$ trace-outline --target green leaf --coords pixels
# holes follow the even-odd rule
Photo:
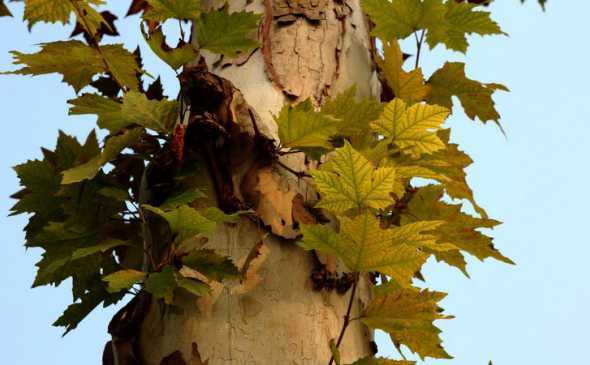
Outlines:
[[[117,239],[110,238],[112,239],[108,239],[97,245],[88,247],[81,248],[74,251],[71,257],[72,260],[76,260],[85,257],[98,253],[103,253],[113,248],[123,246],[128,246],[130,243]]]
[[[406,231],[402,231],[398,228],[390,229],[382,229],[377,219],[371,213],[365,213],[352,219],[345,217],[340,217],[341,229],[339,235],[324,226],[318,225],[302,225],[303,240],[298,244],[306,250],[313,249],[339,257],[351,271],[360,272],[378,271],[390,276],[402,285],[408,285],[414,274],[420,269],[427,257],[412,246],[412,241],[423,240],[420,230],[414,230],[411,235]]]
[[[384,358],[366,357],[364,358],[356,361],[352,364],[349,365],[415,365],[416,363],[415,361],[397,360],[393,360]]]
[[[95,114],[99,117],[97,123],[99,127],[107,129],[112,133],[116,133],[126,127],[133,125],[139,125],[160,132],[169,132],[172,128],[177,118],[177,112],[178,105],[176,101],[162,100],[149,100],[146,95],[136,91],[130,91],[125,94],[121,103],[108,98],[93,94],[84,94],[77,98],[68,101],[72,106],[69,111],[69,115]]]
[[[439,336],[440,330],[433,324],[433,320],[453,318],[440,314],[443,310],[436,304],[445,297],[445,293],[424,290],[420,291],[414,288],[402,288],[396,289],[392,288],[391,292],[378,296],[370,303],[361,319],[364,324],[373,329],[380,329],[389,333],[394,343],[405,345],[412,351],[418,354],[422,359],[426,357],[450,359],[451,358],[442,347]]]
[[[396,39],[390,42],[384,42],[383,47],[383,58],[379,57],[376,60],[384,75],[396,98],[401,99],[411,104],[411,103],[424,100],[430,92],[430,86],[426,85],[424,79],[421,69],[417,68],[409,72],[403,71],[403,55]]]
[[[231,214],[227,214],[222,211],[216,207],[207,207],[199,212],[206,218],[216,223],[225,223],[234,224],[239,223],[241,215],[246,215],[251,213],[251,211],[239,211]]]
[[[226,256],[222,256],[218,254],[213,250],[209,249],[202,249],[200,250],[194,250],[182,258],[182,263],[190,268],[195,270],[213,280],[220,282],[225,279],[234,279],[238,278],[240,273],[238,269],[230,258]]]
[[[185,43],[181,41],[175,48],[168,46],[161,28],[161,26],[148,33],[141,29],[144,38],[154,53],[163,61],[169,65],[172,69],[176,70],[187,63],[195,60],[198,58],[199,52],[195,49],[191,43]]]
[[[210,51],[231,57],[235,57],[242,53],[247,53],[258,47],[259,43],[255,39],[256,31],[262,15],[244,11],[234,12],[229,14],[226,8],[202,14],[195,24],[196,34],[199,46]]]
[[[177,279],[178,281],[178,287],[182,288],[192,294],[197,296],[201,296],[206,295],[210,293],[210,289],[208,285],[198,280],[190,278],[187,278],[179,276]]]
[[[467,116],[474,121],[476,117],[484,123],[491,120],[498,122],[500,118],[500,114],[496,111],[492,95],[496,90],[509,91],[505,86],[498,84],[484,84],[467,78],[465,74],[465,64],[458,62],[447,62],[444,66],[433,74],[428,81],[432,88],[430,95],[427,99],[428,103],[440,105],[450,109],[452,109],[453,104],[452,97],[455,96],[459,99]]]
[[[77,93],[84,87],[90,84],[94,75],[110,71],[106,68],[104,60],[97,50],[77,40],[59,41],[41,44],[41,51],[33,54],[26,54],[16,51],[12,51],[14,65],[25,65],[21,69],[2,73],[6,74],[39,75],[55,73],[63,74],[63,81],[72,86]],[[138,88],[137,74],[140,70],[134,57],[120,45],[108,45],[101,47],[102,52],[107,59],[112,72],[124,85],[134,89]]]
[[[282,146],[288,148],[299,148],[320,147],[328,149],[332,148],[330,140],[338,131],[339,120],[332,117],[315,111],[310,100],[306,101],[295,106],[285,105],[275,119],[278,126],[278,132],[280,141]]]
[[[74,12],[79,19],[79,14],[77,13],[76,8],[71,0],[24,0],[25,4],[24,15],[24,20],[28,21],[28,26],[29,30],[38,22],[43,22],[68,24],[70,19],[71,13]],[[104,0],[78,0],[77,4],[79,8],[84,14],[86,21],[84,22],[79,21],[91,34],[95,34],[98,27],[102,24],[108,25],[93,6],[105,4]]]
[[[362,0],[363,9],[375,24],[371,34],[385,41],[403,39],[420,30],[426,31],[428,44],[432,48],[439,44],[443,44],[449,49],[462,52],[466,52],[468,45],[466,36],[472,34],[487,35],[504,34],[496,22],[490,19],[490,12],[480,11],[474,11],[478,5],[465,2],[434,0]]]
[[[146,0],[150,7],[143,13],[143,19],[161,22],[171,19],[193,20],[197,20],[201,12],[201,4],[200,0]]]
[[[138,142],[145,131],[141,128],[133,128],[135,129],[126,130],[122,133],[108,138],[100,155],[83,164],[67,170],[63,172],[62,184],[70,184],[94,178],[103,165],[104,165],[113,159],[125,148]]]
[[[346,141],[344,147],[336,149],[330,159],[318,169],[311,172],[315,183],[322,196],[322,198],[317,206],[339,213],[352,209],[374,208],[378,209],[386,207],[393,203],[390,194],[395,178],[395,170],[391,168],[379,168],[375,169],[371,163],[347,142]]]
[[[146,276],[144,272],[136,270],[130,269],[126,269],[118,271],[106,276],[101,280],[105,281],[108,285],[107,290],[111,293],[116,293],[130,288],[134,285],[144,280]]]
[[[182,205],[186,205],[191,203],[196,200],[201,198],[205,198],[206,196],[201,190],[197,189],[191,189],[193,190],[188,190],[171,196],[159,207],[164,210],[172,208],[176,208]]]
[[[379,119],[372,123],[371,125],[376,131],[398,147],[403,152],[417,158],[424,154],[429,154],[439,150],[444,149],[445,145],[435,133],[442,125],[449,114],[449,110],[443,107],[421,103],[414,104],[408,108],[405,102],[400,99],[395,99],[387,104]]]
[[[64,336],[77,327],[80,322],[102,302],[103,302],[108,295],[103,288],[98,289],[94,288],[83,295],[80,301],[69,305],[62,315],[53,323],[53,326],[65,327],[66,329]]]
[[[163,299],[168,304],[172,304],[174,297],[174,292],[178,284],[178,278],[176,269],[172,265],[167,265],[159,272],[150,273],[145,282],[145,289],[153,295],[157,299]]]
[[[8,8],[7,7],[4,3],[4,0],[0,0],[0,17],[8,16],[11,17],[12,15]]]
[[[321,108],[321,113],[325,115],[329,115],[340,121],[337,125],[337,134],[346,136],[353,140],[352,144],[355,145],[355,141],[357,140],[370,138],[370,127],[369,122],[377,119],[383,108],[382,104],[376,100],[366,99],[359,100],[356,96],[356,87],[352,86],[335,97],[328,100]]]
[[[195,209],[185,205],[166,211],[159,208],[148,205],[142,205],[142,209],[148,210],[162,217],[167,221],[173,234],[179,234],[184,237],[194,235],[201,233],[210,233],[216,228],[216,222],[208,219]]]
[[[336,365],[341,365],[341,355],[338,347],[337,347],[335,342],[332,338],[329,342],[330,350],[332,354],[332,358],[333,358]]]
[[[466,36],[471,34],[486,35],[495,35],[506,34],[500,29],[499,25],[490,18],[490,13],[485,11],[473,11],[479,9],[477,4],[473,4],[466,2],[447,1],[445,4],[446,10],[444,21],[435,26],[429,27],[426,40],[430,47],[433,48],[438,44],[443,44],[449,49],[465,53],[469,45]]]
[[[404,39],[419,29],[422,29],[439,24],[443,17],[445,11],[441,0],[427,0],[423,2],[419,0],[363,0],[361,4],[364,11],[375,25],[371,34],[386,41],[397,39]]]

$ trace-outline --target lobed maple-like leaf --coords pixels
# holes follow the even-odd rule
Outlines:
[[[192,250],[188,255],[182,258],[182,263],[190,268],[195,270],[213,280],[220,282],[225,279],[235,279],[239,277],[240,273],[238,269],[229,257],[220,255],[211,249]]]
[[[485,11],[476,11],[478,5],[467,2],[431,0],[362,0],[362,8],[376,25],[371,34],[385,41],[405,38],[419,30],[425,30],[427,42],[432,49],[438,44],[443,44],[449,49],[462,52],[466,52],[468,45],[466,36],[470,34],[489,35],[504,34],[496,22],[490,18],[490,13]]]
[[[92,179],[104,165],[113,159],[125,148],[138,142],[144,133],[143,128],[135,128],[133,129],[127,130],[118,135],[112,136],[108,138],[101,153],[96,157],[85,163],[64,171],[63,174],[62,184],[70,184],[79,182],[88,179]]]
[[[457,144],[450,143],[450,129],[444,129],[437,132],[438,137],[444,143],[445,148],[428,155],[424,155],[417,159],[413,159],[406,156],[398,156],[393,159],[394,166],[398,169],[398,175],[408,181],[413,177],[420,177],[439,181],[444,187],[448,195],[453,198],[460,199],[467,199],[472,205],[478,214],[485,218],[487,217],[487,213],[475,200],[473,192],[467,182],[465,169],[474,162],[468,155],[459,149]]]
[[[150,211],[160,216],[166,220],[173,234],[194,235],[201,233],[211,233],[215,228],[216,222],[210,220],[205,217],[197,210],[186,205],[182,205],[176,208],[165,210],[150,205],[144,204],[141,208]]]
[[[417,68],[407,73],[403,68],[403,55],[396,39],[392,41],[383,43],[383,58],[378,57],[377,62],[383,73],[396,98],[401,99],[411,104],[411,103],[424,100],[430,92],[430,86],[426,84],[421,69]]]
[[[146,0],[149,6],[143,15],[143,19],[161,22],[163,22],[169,19],[194,20],[198,19],[201,13],[201,4],[200,0]]]
[[[251,12],[243,11],[228,13],[227,8],[223,9],[204,13],[195,22],[196,37],[200,48],[203,48],[215,53],[223,54],[229,57],[235,57],[242,53],[246,53],[258,47],[259,45],[255,38],[256,31],[262,15]]]
[[[340,120],[324,114],[315,111],[310,101],[308,100],[295,106],[285,105],[275,119],[278,126],[278,132],[280,141],[282,146],[288,148],[302,148],[319,147],[331,149],[333,145],[328,141],[337,133]]]
[[[104,0],[79,0],[75,1],[69,0],[24,0],[25,6],[23,18],[27,21],[29,30],[38,22],[58,23],[68,24],[72,13],[75,14],[79,24],[90,34],[94,35],[101,26],[105,26],[109,28],[111,27],[94,7],[106,4]]]
[[[210,290],[208,285],[198,280],[184,277],[181,273],[178,272],[174,266],[167,265],[159,272],[150,273],[145,282],[145,289],[152,294],[154,298],[164,300],[166,304],[172,304],[174,299],[175,293],[179,287],[194,295],[199,296],[207,294]]]
[[[171,47],[167,44],[163,33],[161,27],[146,32],[143,28],[141,30],[145,40],[156,55],[173,69],[176,70],[187,63],[195,60],[198,58],[199,52],[195,49],[191,43],[180,42],[175,48]]]
[[[457,248],[453,251],[461,251],[466,252],[481,260],[492,258],[505,263],[515,264],[494,247],[492,239],[478,230],[483,228],[492,229],[501,223],[488,218],[477,218],[463,212],[460,204],[456,205],[447,203],[441,200],[444,194],[443,186],[437,185],[430,185],[419,189],[408,205],[408,211],[402,215],[401,223],[404,224],[426,220],[434,220],[445,221],[441,226],[429,232],[437,238],[438,243],[451,244]],[[458,268],[465,272],[465,268],[462,264],[458,266],[446,261],[444,253],[442,256],[435,253],[436,257]]]
[[[396,98],[385,106],[384,111],[377,120],[371,123],[371,125],[375,131],[384,136],[389,143],[394,143],[399,150],[415,158],[417,158],[424,154],[429,154],[445,148],[444,144],[440,139],[436,133],[450,113],[447,108],[436,105],[431,105],[423,103],[417,103],[409,107],[403,100]]]
[[[447,62],[444,66],[433,74],[427,82],[432,87],[431,92],[427,99],[427,102],[443,106],[452,109],[453,104],[452,97],[455,96],[459,99],[467,116],[474,121],[476,117],[484,123],[491,120],[498,123],[500,116],[495,107],[492,95],[496,90],[509,91],[505,86],[498,84],[484,84],[471,79],[467,78],[465,72],[465,64],[460,62]]]
[[[122,85],[134,89],[138,89],[137,73],[140,71],[134,56],[119,45],[109,45],[101,47],[102,53],[78,40],[69,41],[59,41],[41,44],[41,51],[33,54],[26,54],[16,51],[11,52],[14,58],[14,65],[24,65],[21,69],[3,73],[6,74],[39,75],[54,73],[59,73],[63,75],[63,81],[71,85],[77,93],[85,86],[90,84],[94,75],[110,71]],[[107,69],[103,55],[107,60],[109,68]]]
[[[366,208],[382,209],[393,203],[390,193],[395,177],[395,169],[382,167],[375,169],[370,162],[346,141],[344,146],[335,150],[334,154],[319,169],[311,171],[316,186],[321,194],[321,199],[317,206],[338,213],[342,213],[352,209],[360,210]]]
[[[124,269],[105,276],[102,280],[108,284],[107,290],[111,293],[115,293],[119,292],[123,290],[127,290],[136,284],[144,280],[146,276],[146,272],[130,269]]]
[[[408,288],[391,286],[376,296],[366,309],[361,319],[364,324],[373,329],[380,329],[388,333],[396,344],[401,344],[406,346],[412,351],[418,354],[422,359],[426,357],[450,359],[450,355],[443,349],[439,335],[441,331],[432,322],[436,320],[453,318],[441,314],[442,310],[437,303],[446,297],[445,293],[426,290],[420,290],[412,287]]]
[[[72,106],[68,114],[72,115],[95,114],[98,116],[97,123],[99,127],[107,129],[112,133],[117,133],[122,129],[134,125],[139,125],[153,130],[159,132],[167,132],[171,130],[177,118],[177,112],[178,105],[176,101],[162,100],[149,100],[146,95],[137,91],[129,91],[124,96],[121,102],[94,94],[84,94],[77,98],[68,101]]]
[[[430,47],[433,48],[438,44],[443,44],[449,49],[465,53],[469,45],[466,36],[470,34],[487,35],[496,35],[505,34],[500,28],[498,24],[490,18],[490,13],[485,11],[475,11],[479,5],[466,2],[447,1],[445,4],[446,10],[442,22],[435,26],[429,27],[426,40]]]
[[[383,105],[378,101],[365,98],[359,100],[356,96],[356,87],[352,86],[324,103],[321,108],[321,113],[332,116],[340,121],[337,126],[337,134],[344,136],[350,139],[352,145],[363,144],[361,141],[367,142],[371,139],[369,122],[376,119],[383,109]]]
[[[370,213],[366,212],[352,219],[345,217],[340,217],[341,229],[337,235],[330,227],[319,225],[302,225],[303,240],[298,244],[303,248],[309,250],[313,249],[339,257],[351,271],[364,272],[378,271],[390,276],[402,285],[408,285],[414,275],[420,268],[426,260],[426,256],[413,246],[413,242],[428,239],[422,236],[422,231],[433,228],[431,223],[417,224],[411,229],[402,230],[398,228],[382,229],[378,220]]]

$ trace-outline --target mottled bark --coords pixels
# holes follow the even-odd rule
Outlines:
[[[303,221],[305,214],[299,212],[299,205],[293,208],[293,200],[313,200],[315,194],[308,191],[307,183],[277,165],[258,169],[253,156],[245,156],[251,159],[232,172],[236,196],[253,204],[263,222],[259,224],[245,217],[235,226],[221,226],[206,245],[232,257],[240,267],[252,252],[259,254],[250,262],[246,280],[223,285],[214,282],[211,296],[198,299],[181,297],[176,300],[182,310],[165,310],[154,302],[141,330],[140,346],[144,364],[155,365],[181,358],[188,364],[270,364],[327,364],[330,357],[328,342],[339,335],[351,290],[342,296],[335,291],[314,291],[310,276],[314,266],[314,257],[297,246],[292,238],[297,236],[297,221]],[[356,83],[359,95],[378,98],[379,86],[371,61],[367,24],[360,11],[358,0],[340,1],[309,1],[310,11],[302,1],[297,9],[284,9],[288,1],[257,0],[247,5],[245,1],[231,1],[231,10],[246,9],[266,14],[260,29],[260,39],[264,47],[245,57],[235,60],[219,59],[212,55],[206,57],[211,72],[231,81],[238,92],[235,97],[236,122],[246,134],[253,135],[252,114],[261,133],[276,140],[277,128],[273,118],[285,103],[298,102],[310,98],[318,106],[329,97]],[[371,353],[372,333],[357,320],[349,326],[342,345],[342,359],[349,362]],[[361,277],[352,317],[356,317],[370,294],[367,278]],[[288,155],[280,160],[297,171],[305,168],[304,156]]]

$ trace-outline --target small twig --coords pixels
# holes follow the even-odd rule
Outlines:
[[[311,177],[312,176],[302,171],[297,171],[287,166],[283,163],[280,161],[276,161],[279,166],[286,170],[294,175],[299,178],[307,177]]]
[[[180,30],[180,35],[183,42],[185,41],[185,34],[182,24],[182,20],[179,19],[178,21]]]
[[[354,273],[354,281],[346,313],[344,317],[344,322],[338,338],[336,344],[336,348],[338,349],[342,341],[347,328],[351,321],[351,317],[350,316],[356,293],[358,282],[359,277],[358,273]],[[334,358],[332,354],[329,361],[327,365],[332,365]]]
[[[113,79],[119,86],[125,93],[127,90],[126,86],[116,78],[115,74],[112,71],[112,69],[97,40],[94,34],[90,34],[90,30],[91,28],[86,18],[84,13],[76,0],[70,0],[70,2],[74,8],[75,11],[83,23],[87,30],[91,41],[91,46],[97,50],[102,59],[106,71],[111,75]]]
[[[415,38],[416,39],[417,51],[415,65],[416,70],[419,66],[420,56],[424,38],[426,30],[423,29],[421,33],[420,38],[418,38],[417,32],[414,32]]]
[[[407,360],[406,356],[402,352],[400,344],[394,341],[394,346],[404,361],[408,361]]]

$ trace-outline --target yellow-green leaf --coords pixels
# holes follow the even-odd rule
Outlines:
[[[205,13],[195,22],[196,36],[200,47],[216,53],[222,54],[233,58],[241,53],[247,53],[260,45],[256,40],[256,32],[261,15],[256,13],[243,11],[228,13],[226,8]]]
[[[284,106],[275,120],[278,126],[279,139],[283,147],[292,148],[297,148],[320,147],[330,149],[332,146],[329,141],[337,133],[338,129],[339,120],[327,115],[314,111],[312,103],[308,100],[293,107],[289,105]]]
[[[372,127],[380,134],[393,143],[403,152],[417,158],[424,154],[428,154],[445,148],[445,146],[436,133],[450,113],[447,108],[436,105],[430,105],[422,103],[418,103],[413,105],[408,108],[406,103],[400,99],[395,99],[387,104],[379,119],[372,123]]]
[[[100,96],[95,94],[84,94],[78,98],[67,101],[73,106],[69,110],[70,115],[95,114],[99,117],[97,123],[99,127],[107,129],[112,133],[116,133],[126,127],[133,125],[139,125],[160,132],[166,132],[170,131],[177,119],[177,102],[166,100],[149,100],[145,94],[135,91],[130,91],[125,94],[121,103],[109,98]]]
[[[146,0],[150,6],[144,13],[143,18],[147,20],[151,20],[159,22],[165,21],[169,19],[196,20],[198,19],[201,12],[201,4],[200,0]]]
[[[54,23],[59,22],[63,24],[68,24],[73,11],[79,19],[79,15],[73,1],[71,0],[24,0],[25,5],[24,14],[24,20],[28,21],[28,28],[30,29],[38,22],[43,22]],[[107,25],[102,17],[95,9],[94,6],[103,5],[105,0],[77,0],[76,3],[80,11],[86,16],[86,22],[81,22],[89,30],[91,34],[95,34],[98,27],[103,23]]]
[[[384,294],[376,296],[367,308],[361,320],[370,328],[379,329],[389,333],[394,343],[403,344],[422,358],[428,357],[449,359],[451,358],[443,348],[439,336],[440,330],[432,322],[436,320],[453,318],[441,314],[442,310],[437,303],[445,297],[445,293],[424,290],[420,291],[413,288],[400,288],[396,289],[392,289]]]
[[[397,40],[383,43],[383,52],[384,58],[377,57],[377,62],[381,69],[389,85],[393,91],[396,98],[399,98],[407,102],[411,103],[424,100],[427,96],[430,90],[430,86],[426,85],[424,79],[421,69],[417,68],[407,73],[403,68],[403,56]]]
[[[124,131],[123,133],[108,138],[100,155],[83,164],[74,167],[63,172],[62,184],[70,184],[94,178],[103,165],[104,165],[114,158],[125,148],[139,141],[144,132],[143,128],[136,128]]]
[[[124,86],[134,89],[138,88],[137,74],[140,70],[134,57],[120,45],[108,45],[102,47],[102,53],[108,60],[109,69],[107,69],[103,56],[95,49],[78,40],[60,41],[41,44],[41,51],[33,54],[26,54],[16,51],[12,51],[14,65],[23,65],[22,69],[3,73],[7,74],[40,75],[54,73],[59,73],[63,75],[63,81],[72,86],[77,92],[92,81],[92,77],[97,74],[111,71],[118,81],[122,82]]]
[[[157,299],[163,299],[166,304],[172,304],[174,297],[174,292],[178,285],[178,279],[179,275],[174,266],[167,265],[159,272],[150,273],[145,282],[145,289],[153,295]]]
[[[213,221],[206,218],[197,210],[186,205],[166,211],[154,206],[144,204],[141,208],[150,211],[162,217],[168,222],[171,231],[175,234],[180,234],[184,236],[193,235],[212,232],[216,226],[216,222]]]
[[[181,41],[176,47],[172,48],[167,44],[163,33],[161,27],[159,27],[148,33],[142,28],[142,33],[146,41],[154,53],[162,60],[175,70],[181,67],[187,63],[195,60],[198,58],[199,52],[195,49],[191,43],[185,43]]]
[[[445,4],[446,10],[443,21],[436,25],[429,27],[426,40],[430,47],[433,48],[438,44],[443,44],[449,49],[465,53],[468,47],[468,44],[466,36],[471,34],[486,35],[494,35],[505,34],[500,28],[498,24],[490,18],[490,13],[485,11],[475,11],[479,5],[466,2],[447,1]]]
[[[447,62],[444,66],[433,74],[428,81],[432,88],[429,96],[426,102],[443,106],[452,109],[453,104],[452,97],[455,96],[459,99],[467,116],[473,120],[477,117],[483,122],[492,120],[498,122],[501,117],[495,108],[495,105],[491,95],[497,90],[508,91],[505,86],[498,84],[484,84],[467,78],[465,74],[465,64],[458,62]]]
[[[390,194],[395,178],[395,170],[391,168],[374,168],[370,162],[346,141],[344,146],[335,150],[328,161],[317,170],[311,172],[315,183],[321,194],[322,198],[317,206],[339,213],[352,209],[374,208],[379,210],[393,203]]]
[[[382,229],[378,221],[372,214],[366,212],[352,219],[341,216],[341,230],[338,235],[325,226],[317,225],[302,225],[303,240],[298,244],[308,250],[313,249],[330,254],[335,255],[341,259],[350,270],[357,272],[379,271],[394,278],[401,285],[408,285],[416,271],[418,271],[426,259],[426,255],[422,254],[417,248],[412,245],[412,241],[424,239],[419,230],[409,234],[396,228],[390,229]]]
[[[460,204],[456,205],[446,203],[441,200],[444,192],[443,187],[439,185],[431,185],[419,189],[408,205],[408,211],[402,215],[402,224],[425,220],[434,220],[445,221],[442,225],[429,233],[437,237],[437,243],[449,243],[457,247],[457,249],[468,253],[481,260],[492,258],[510,264],[514,264],[514,262],[500,253],[493,245],[493,239],[480,232],[480,228],[493,228],[501,223],[490,218],[477,218],[463,212]]]
[[[372,140],[370,132],[370,122],[377,119],[383,108],[383,104],[377,101],[365,98],[359,100],[356,96],[356,87],[352,86],[336,96],[328,100],[321,108],[321,113],[328,115],[340,120],[337,127],[337,134],[348,137],[353,146],[361,146]]]
[[[143,281],[146,275],[144,272],[131,269],[125,269],[113,273],[103,277],[103,281],[107,282],[108,285],[107,290],[112,293],[114,293],[131,288],[133,285]]]
[[[375,26],[371,33],[373,35],[387,41],[395,39],[403,39],[420,29],[425,29],[431,26],[435,26],[440,23],[444,16],[445,10],[441,0],[429,0],[425,1],[415,0],[363,0],[361,4],[364,11],[375,24]]]

